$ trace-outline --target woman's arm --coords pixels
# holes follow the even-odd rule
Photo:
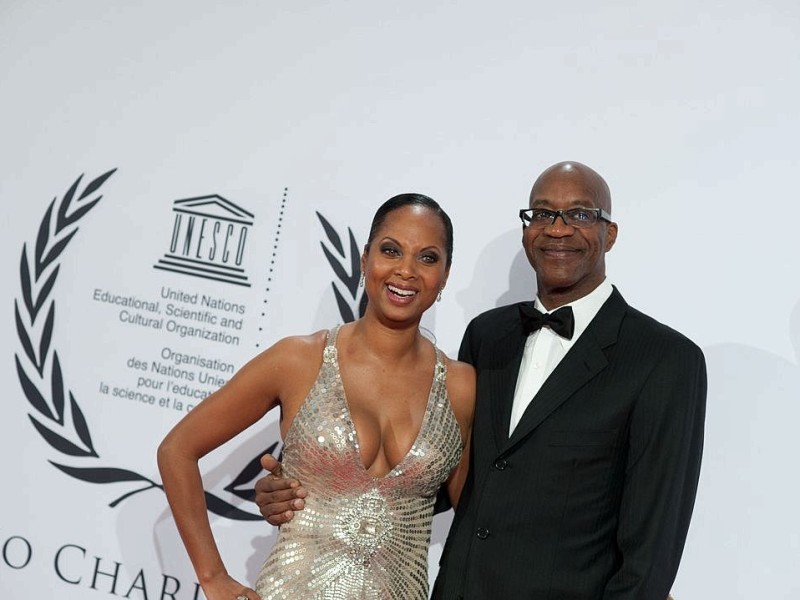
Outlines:
[[[470,456],[472,421],[473,423],[476,389],[476,379],[474,367],[466,363],[455,361],[450,361],[448,367],[448,396],[461,431],[463,446],[461,458],[458,464],[451,473],[446,483],[447,493],[453,508],[456,508],[468,473]]]
[[[158,464],[167,498],[180,534],[201,585],[208,600],[231,600],[240,594],[254,600],[259,597],[254,591],[238,583],[229,576],[221,558],[210,527],[202,482],[198,464],[199,459],[226,442],[256,422],[281,401],[286,392],[285,383],[297,375],[295,366],[304,358],[297,353],[303,349],[303,344],[291,339],[281,341],[246,364],[225,386],[205,399],[182,419],[168,434],[158,448]]]

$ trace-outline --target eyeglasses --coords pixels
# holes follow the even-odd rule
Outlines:
[[[555,223],[557,218],[560,216],[566,225],[577,228],[587,228],[592,226],[600,219],[611,222],[611,215],[601,208],[596,208],[592,209],[579,207],[565,210],[552,210],[541,208],[520,209],[519,215],[524,227],[530,226],[536,229],[544,228]]]

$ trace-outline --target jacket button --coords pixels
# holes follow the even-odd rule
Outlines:
[[[480,539],[484,540],[488,538],[489,534],[489,530],[486,528],[478,528],[477,533],[477,537]]]
[[[494,464],[495,469],[499,470],[501,471],[505,469],[508,465],[507,461],[503,459],[498,459]]]

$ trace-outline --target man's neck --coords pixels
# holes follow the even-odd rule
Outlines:
[[[606,279],[604,278],[600,281],[590,290],[582,290],[578,291],[574,290],[548,290],[538,289],[537,296],[539,301],[548,312],[555,310],[565,305],[573,303],[593,293]]]

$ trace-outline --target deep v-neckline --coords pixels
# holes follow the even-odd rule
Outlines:
[[[402,468],[411,457],[429,423],[433,401],[436,394],[436,385],[440,378],[444,375],[446,368],[441,356],[439,349],[434,346],[435,356],[435,363],[424,414],[420,427],[410,446],[399,462],[394,465],[388,472],[382,475],[373,475],[364,463],[361,453],[360,438],[353,419],[342,378],[338,357],[337,341],[340,326],[337,326],[332,333],[331,338],[326,347],[326,352],[331,348],[330,357],[336,373],[336,380],[341,392],[340,396],[347,421],[353,437],[353,445],[352,450],[353,458],[367,476],[374,480],[382,480],[402,473]]]

